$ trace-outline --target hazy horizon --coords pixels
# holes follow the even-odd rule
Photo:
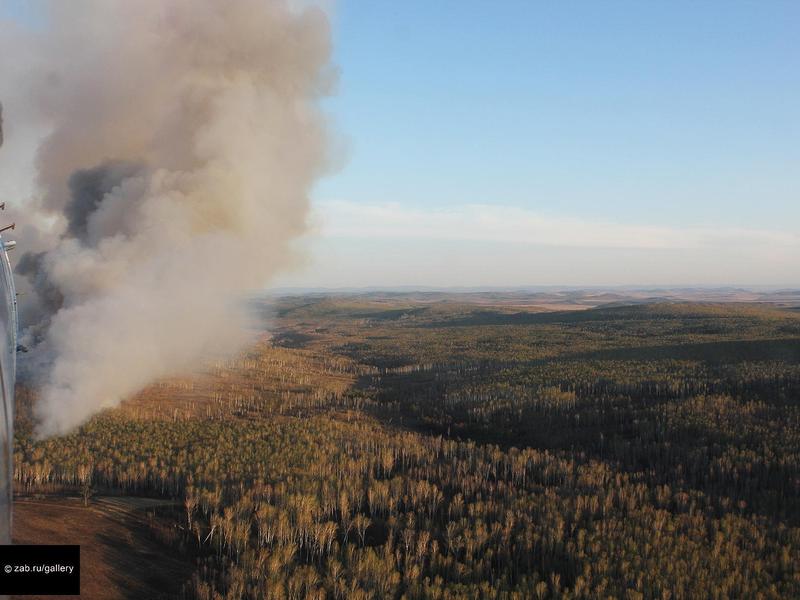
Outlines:
[[[478,292],[539,293],[578,292],[582,291],[601,292],[643,292],[694,291],[713,292],[736,291],[758,293],[774,293],[779,292],[800,293],[800,286],[762,285],[656,285],[570,285],[548,284],[532,284],[528,285],[482,286],[478,285],[436,286],[417,285],[353,286],[330,287],[326,286],[271,286],[264,290],[272,294],[289,293],[322,293],[331,292],[335,293],[384,292],[391,293],[420,292],[465,293]]]

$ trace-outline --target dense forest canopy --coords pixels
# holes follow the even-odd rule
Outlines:
[[[161,382],[117,409],[102,413],[71,435],[37,442],[31,438],[30,393],[20,392],[15,472],[18,493],[82,493],[142,495],[173,499],[173,507],[160,513],[153,530],[178,551],[196,560],[196,574],[184,587],[185,598],[378,598],[792,598],[800,595],[800,313],[782,307],[733,304],[648,304],[565,311],[410,298],[296,298],[262,307],[275,334],[234,360],[213,365],[201,376]]]

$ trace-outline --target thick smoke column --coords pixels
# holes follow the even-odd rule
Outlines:
[[[41,400],[36,409],[40,435],[67,432],[100,408],[115,405],[156,378],[195,366],[209,356],[233,351],[247,340],[243,295],[264,285],[275,272],[291,263],[290,241],[305,230],[309,188],[325,168],[325,124],[317,104],[331,80],[328,27],[325,15],[316,9],[298,11],[284,2],[261,0],[116,0],[79,0],[51,3],[52,26],[43,42],[45,71],[36,76],[32,95],[52,130],[40,146],[37,166],[43,193],[39,215],[56,215],[61,232],[45,251],[22,257],[18,270],[37,292],[45,326],[38,351],[51,357],[44,370]]]

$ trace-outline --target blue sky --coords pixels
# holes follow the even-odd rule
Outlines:
[[[352,144],[348,167],[320,188],[320,194],[360,201],[392,201],[417,204],[503,203],[558,214],[687,225],[700,222],[771,226],[800,218],[800,35],[800,3],[794,2],[465,2],[342,2],[335,13],[336,60],[342,70],[339,94],[330,107]]]
[[[420,220],[452,213],[461,217],[466,205],[481,205],[486,215],[520,208],[547,224],[576,220],[612,235],[628,231],[624,227],[666,228],[678,237],[719,230],[726,241],[676,242],[674,259],[661,259],[636,246],[598,266],[596,258],[575,261],[574,240],[558,251],[558,239],[550,239],[541,255],[559,267],[542,269],[531,256],[540,253],[536,229],[523,247],[496,248],[470,235],[447,242],[449,252],[466,254],[485,266],[487,254],[494,256],[503,276],[477,271],[452,278],[453,263],[436,270],[424,266],[425,256],[397,276],[383,275],[379,283],[415,283],[414,274],[429,284],[618,283],[800,283],[800,255],[794,242],[784,243],[768,236],[744,250],[738,244],[743,229],[798,235],[800,227],[800,3],[794,2],[350,2],[339,2],[334,10],[335,58],[342,72],[338,93],[328,106],[350,149],[345,167],[317,187],[318,200],[346,203],[346,212],[355,214],[360,206],[393,205],[399,219],[415,213]],[[441,235],[413,236],[407,229],[374,237],[373,254],[400,265],[403,252],[388,252],[392,239],[421,241],[441,258]],[[355,226],[339,226],[344,217],[336,212],[328,217],[345,233],[325,242],[324,255],[337,251],[350,258],[364,253],[365,238]],[[588,243],[585,251],[603,255],[608,245]],[[366,268],[363,284],[378,273]],[[501,226],[494,242],[503,247]],[[364,220],[364,228],[375,227],[374,220]]]
[[[320,286],[601,284],[767,284],[800,286],[800,5],[797,1],[609,2],[457,1],[338,1],[331,6],[335,60],[341,74],[336,95],[326,102],[343,155],[341,169],[322,180],[314,190],[313,232],[298,244],[308,257],[305,269],[282,277],[278,285]],[[21,21],[34,19],[23,0],[0,0],[5,15]]]

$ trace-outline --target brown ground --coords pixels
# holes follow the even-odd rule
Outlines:
[[[145,499],[127,498],[95,499],[88,508],[83,507],[81,500],[70,498],[40,500],[15,500],[13,542],[19,544],[81,544],[81,598],[92,600],[146,600],[172,597],[179,593],[182,585],[191,575],[193,565],[189,561],[176,559],[177,553],[153,539],[146,524],[147,508],[159,502]],[[12,600],[36,600],[34,596],[13,596]],[[41,600],[60,598],[76,598],[76,596],[43,596]]]

